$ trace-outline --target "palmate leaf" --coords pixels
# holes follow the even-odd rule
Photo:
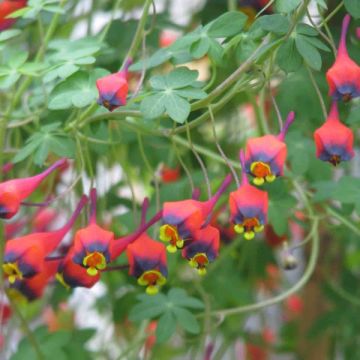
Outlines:
[[[193,334],[197,334],[200,330],[199,324],[195,316],[187,309],[203,309],[204,305],[201,301],[195,298],[188,296],[185,290],[177,288],[172,288],[167,295],[161,294],[161,293],[154,296],[149,296],[145,294],[139,295],[137,298],[141,301],[132,308],[129,315],[129,319],[133,321],[141,321],[147,319],[159,318],[157,326],[156,335],[158,342],[165,342],[172,336],[176,329],[177,324],[184,329],[184,330]]]

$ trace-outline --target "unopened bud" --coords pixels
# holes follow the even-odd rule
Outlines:
[[[292,270],[296,268],[298,264],[296,257],[289,253],[286,253],[282,258],[282,267],[286,270]]]

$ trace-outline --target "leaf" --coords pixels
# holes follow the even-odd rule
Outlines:
[[[309,66],[316,70],[320,70],[321,68],[322,63],[321,56],[318,50],[302,37],[301,38],[300,36],[295,38],[296,47],[298,51]]]
[[[163,99],[163,103],[168,114],[173,120],[181,124],[185,122],[189,115],[191,110],[189,102],[174,93],[170,94],[167,94]]]
[[[298,34],[310,36],[318,36],[318,31],[313,27],[309,25],[302,23],[301,23],[296,26],[296,33]]]
[[[180,325],[187,331],[193,334],[198,334],[200,331],[200,327],[198,322],[195,316],[189,311],[185,309],[178,307],[176,307],[172,309],[175,316]]]
[[[185,67],[178,67],[167,75],[166,78],[166,82],[168,87],[172,89],[176,89],[191,85],[191,84],[197,80],[198,76],[198,71],[194,70],[190,70],[189,68]]]
[[[178,288],[172,288],[168,293],[168,297],[171,302],[178,307],[187,307],[195,309],[202,309],[205,307],[204,306],[203,302],[193,297],[188,296],[185,290]]]
[[[345,0],[344,2],[346,10],[350,13],[350,15],[354,17],[355,18],[360,18],[360,4],[359,0]]]
[[[284,16],[279,14],[276,14],[272,15],[265,15],[259,18],[258,21],[259,24],[263,30],[271,32],[282,35],[287,33],[289,29],[290,25],[289,20]]]
[[[196,59],[203,58],[201,57],[205,56],[208,51],[210,47],[210,39],[207,37],[200,37],[200,39],[193,43],[190,48],[190,52],[192,56]]]
[[[298,52],[295,43],[294,39],[290,38],[282,44],[278,50],[276,56],[276,60],[278,64],[281,69],[288,73],[290,72],[294,72],[298,70],[302,64],[302,58]]]
[[[185,98],[192,99],[202,99],[206,97],[207,95],[207,93],[201,89],[199,89],[192,87],[184,87],[186,88],[176,89],[174,92],[178,95]]]
[[[21,30],[17,29],[10,29],[12,30],[8,30],[0,32],[0,42],[6,41],[21,34]]]
[[[337,185],[334,181],[319,181],[312,184],[312,185],[316,191],[314,196],[313,197],[313,201],[316,202],[320,202],[326,200],[331,199],[333,195],[333,193],[336,189]]]
[[[176,323],[174,315],[170,312],[165,312],[160,318],[157,324],[156,333],[156,338],[158,343],[162,343],[166,341],[172,336],[176,329]]]
[[[166,296],[162,294],[157,294],[157,295],[150,297],[148,295],[144,295],[147,297],[140,297],[141,302],[135,305],[131,310],[128,318],[132,321],[141,321],[141,320],[154,318],[164,313],[167,309],[165,305],[167,300]]]
[[[301,38],[303,39],[309,43],[311,45],[316,47],[321,50],[329,52],[331,51],[329,47],[326,46],[323,42],[318,39],[314,37],[301,36],[300,34]]]
[[[240,32],[244,27],[247,21],[247,16],[241,12],[237,11],[233,11],[225,13],[207,25],[207,33],[210,37],[217,38],[227,37],[232,36]]]
[[[96,100],[98,93],[96,86],[96,79],[97,79],[108,74],[108,72],[102,69],[96,69],[90,73],[79,71],[74,74],[56,86],[55,87],[50,95],[50,102],[49,100],[48,108],[53,110],[66,109],[73,107],[81,108],[91,104],[92,102]]]
[[[129,68],[129,71],[140,71],[143,69],[147,70],[158,66],[164,63],[169,60],[172,56],[172,52],[169,51],[169,49],[161,49],[157,51],[149,58],[132,64]]]
[[[156,118],[162,115],[165,111],[165,106],[163,102],[164,97],[163,93],[157,93],[153,95],[151,95],[143,99],[140,108],[141,112],[144,114],[145,118],[147,118],[151,119]]]
[[[275,7],[278,12],[289,13],[296,9],[300,4],[301,2],[301,0],[276,0]]]

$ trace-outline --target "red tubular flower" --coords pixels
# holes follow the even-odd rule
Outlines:
[[[96,189],[92,189],[90,193],[91,205],[91,212],[89,224],[88,226],[76,232],[73,247],[73,255],[72,260],[77,264],[86,268],[88,274],[91,276],[97,275],[99,270],[104,270],[109,262],[111,261],[113,249],[114,237],[114,233],[109,231],[105,230],[96,224]]]
[[[68,289],[77,287],[81,287],[90,288],[98,282],[100,278],[100,273],[98,272],[94,275],[89,275],[89,274],[86,268],[73,262],[73,258],[75,254],[73,248],[71,248],[68,253],[59,265],[56,274],[56,278],[64,287]]]
[[[278,176],[282,176],[287,154],[287,147],[284,140],[289,127],[295,119],[295,115],[294,112],[290,112],[287,118],[286,122],[278,136],[271,135],[267,135],[260,137],[252,138],[247,141],[245,155],[245,171],[253,177],[253,183],[256,185],[261,185],[265,182],[273,182]]]
[[[37,175],[32,177],[9,180],[4,182],[0,183],[0,218],[9,219],[13,217],[18,211],[22,201],[34,192],[41,182],[51,173],[58,168],[62,166],[66,163],[66,159],[61,159],[55,163],[43,172]]]
[[[26,226],[27,222],[27,218],[23,218],[11,223],[6,223],[4,227],[5,235],[5,239],[7,240],[12,238],[17,234]]]
[[[219,250],[220,242],[220,233],[218,229],[210,225],[202,229],[195,231],[193,235],[193,239],[190,244],[185,247],[182,252],[182,256],[188,260],[191,267],[197,269],[199,275],[206,275],[206,267],[217,258]]]
[[[353,98],[360,96],[360,68],[349,56],[346,45],[346,37],[349,25],[351,19],[350,15],[346,15],[343,20],[341,36],[337,55],[335,63],[332,66],[326,73],[326,77],[329,87],[329,95],[335,100],[342,100],[345,102],[349,101]]]
[[[5,247],[3,270],[5,275],[11,284],[18,280],[30,278],[43,271],[44,267],[45,257],[51,253],[58,246],[62,239],[71,228],[76,220],[80,212],[87,201],[87,197],[83,196],[80,201],[77,208],[71,218],[63,227],[58,230],[51,232],[35,233],[7,241]]]
[[[79,257],[79,247],[72,246],[64,259],[59,266],[56,278],[67,288],[83,287],[90,288],[100,280],[100,273],[105,267],[101,269],[102,265],[101,261],[104,257],[106,261],[109,254],[110,258],[112,262],[126,250],[127,246],[137,239],[140,235],[155,223],[160,220],[162,216],[162,212],[158,212],[146,225],[142,223],[138,229],[133,233],[118,239],[109,242],[108,254],[100,253],[99,256],[95,253],[100,252],[95,250],[92,254],[96,254],[93,259],[89,254],[81,258],[81,262],[76,259]],[[91,266],[95,269],[90,269],[91,267],[87,260],[93,261],[100,259],[100,261],[95,264],[97,266]],[[85,258],[88,262],[84,265]]]
[[[27,2],[27,0],[5,0],[0,3],[0,31],[3,31],[9,28],[15,23],[17,19],[9,18],[7,18],[7,16],[20,9],[26,6]]]
[[[96,85],[99,93],[98,104],[103,106],[110,111],[112,111],[118,107],[126,105],[128,92],[128,82],[127,78],[128,72],[128,68],[131,64],[132,60],[128,60],[125,65],[124,70],[118,72],[113,74],[108,75],[97,80]]]
[[[176,182],[180,177],[180,169],[178,166],[175,168],[171,168],[165,165],[163,165],[160,171],[160,175],[162,183],[169,183]]]
[[[321,160],[330,162],[334,166],[338,165],[342,161],[348,161],[354,156],[353,145],[354,138],[352,130],[340,122],[338,113],[337,102],[334,100],[332,104],[330,112],[326,121],[323,125],[314,132],[314,138],[316,146],[316,156]]]
[[[128,245],[126,252],[130,266],[129,270],[129,274],[137,278],[138,280],[138,284],[142,286],[146,286],[146,294],[153,295],[159,292],[159,287],[165,284],[168,271],[167,270],[167,265],[166,250],[164,245],[152,239],[145,233],[144,233],[132,243]]]
[[[243,170],[242,175],[242,185],[235,191],[230,193],[229,202],[231,218],[231,222],[234,224],[234,230],[238,233],[243,233],[246,240],[250,240],[254,238],[256,232],[262,231],[267,221],[268,203],[268,196],[267,192],[258,189],[248,183],[246,172]],[[240,154],[242,168],[245,169],[245,163],[243,151],[241,151]]]
[[[32,221],[32,227],[35,232],[42,232],[47,231],[56,218],[57,217],[57,213],[55,209],[51,208],[40,208],[36,213]]]
[[[11,285],[11,289],[16,290],[17,294],[14,296],[20,295],[28,301],[32,301],[38,299],[42,296],[45,289],[50,280],[55,276],[60,260],[46,260],[42,271],[36,275],[29,279],[17,280]]]
[[[191,238],[193,232],[200,229],[209,219],[208,218],[221,195],[231,183],[232,179],[229,174],[225,179],[215,195],[210,200],[203,202],[194,199],[172,202],[165,202],[163,205],[163,224],[160,228],[160,240],[170,243],[169,244],[166,249],[173,254],[178,249],[183,248],[185,241]]]

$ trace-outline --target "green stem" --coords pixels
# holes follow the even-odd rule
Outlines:
[[[320,242],[318,231],[318,220],[316,217],[313,221],[312,231],[313,237],[311,250],[311,254],[308,265],[303,275],[297,283],[289,289],[282,293],[274,297],[257,303],[234,308],[214,311],[210,314],[214,316],[225,317],[231,315],[237,315],[243,313],[249,312],[256,311],[261,309],[278,303],[284,300],[301,289],[308,281],[312,275],[315,268],[319,253],[319,240]]]
[[[327,205],[325,205],[325,209],[328,214],[328,215],[332,216],[338,220],[340,222],[347,227],[356,234],[359,235],[360,235],[360,228],[358,227],[350,221],[340,214],[334,209],[331,207]]]
[[[17,305],[13,299],[11,297],[8,290],[6,290],[6,293],[10,304],[12,309],[18,318],[23,328],[23,330],[27,337],[35,352],[37,360],[45,360],[45,358],[41,350],[40,344],[38,342],[36,338],[30,328],[26,320],[21,313]]]
[[[320,28],[329,22],[330,19],[337,14],[337,12],[341,9],[344,4],[344,1],[342,0],[332,12],[319,24],[319,28]]]

